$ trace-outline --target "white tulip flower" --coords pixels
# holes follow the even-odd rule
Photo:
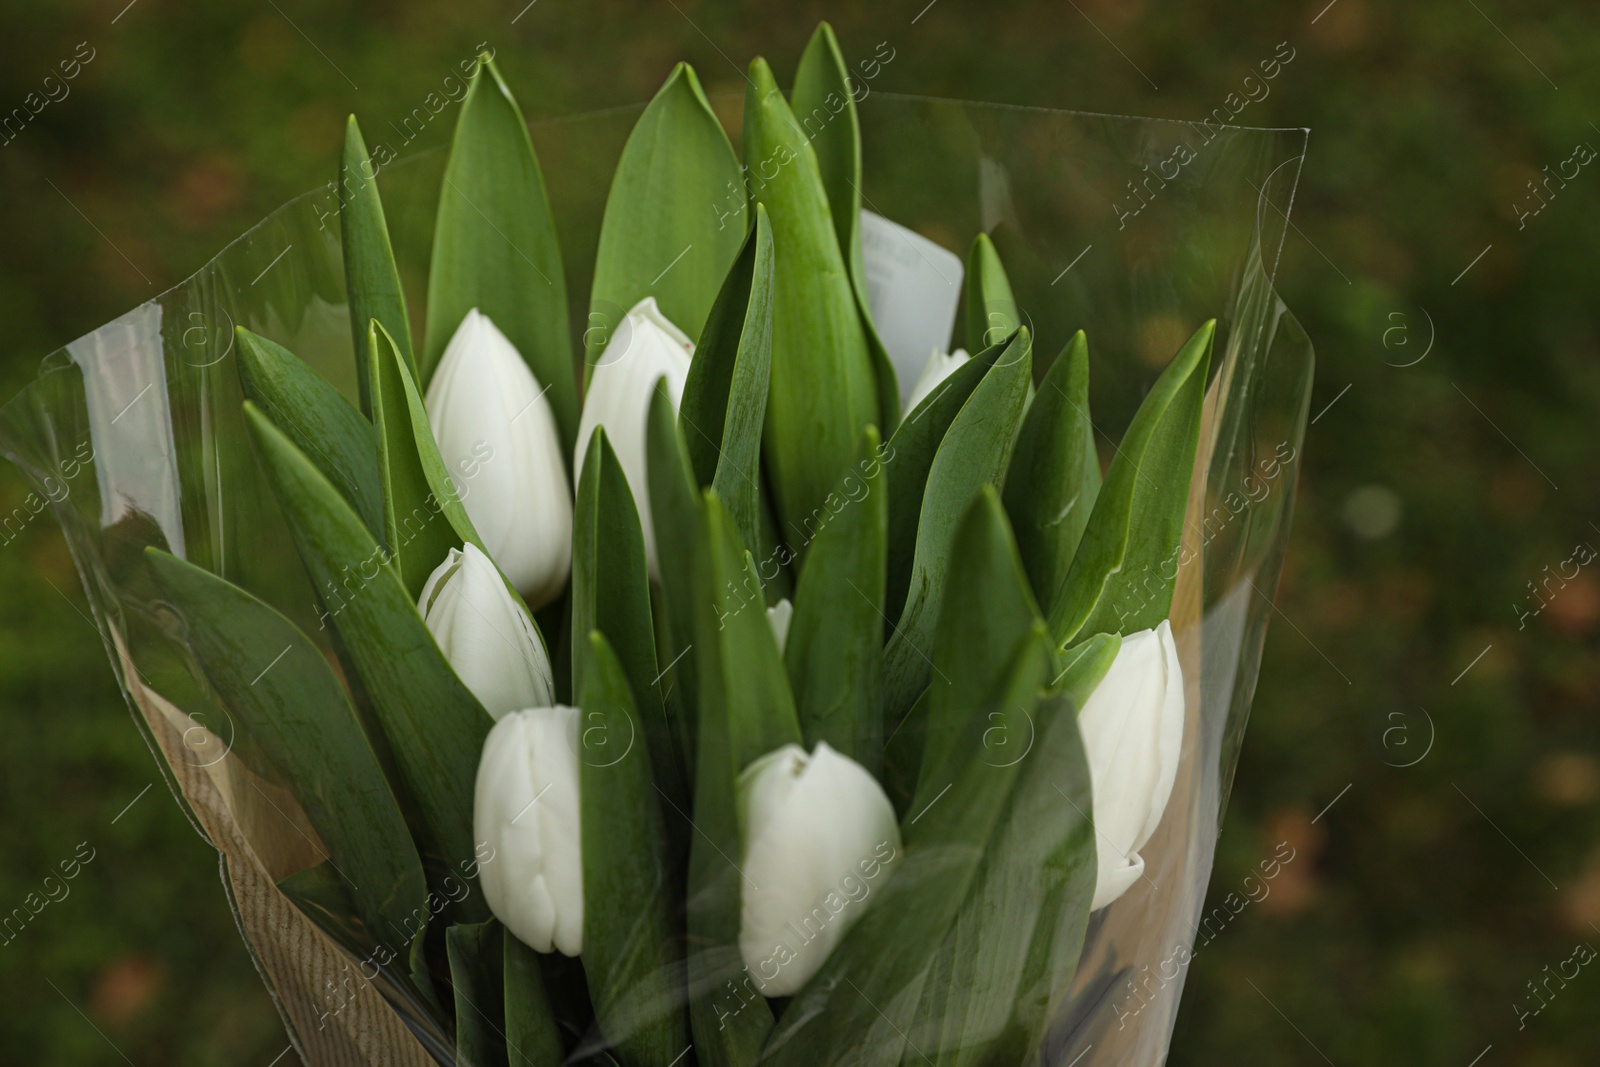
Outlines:
[[[479,866],[481,888],[492,912],[518,939],[538,951],[577,956],[582,952],[584,911],[578,745],[579,712],[575,708],[560,705],[515,711],[500,719],[486,739],[476,781],[474,815],[474,840],[493,851]]]
[[[818,971],[847,931],[864,913],[871,890],[881,882],[885,869],[899,856],[902,844],[894,809],[876,779],[862,766],[820,741],[810,756],[798,745],[788,745],[753,762],[738,778],[743,848],[740,948],[743,961],[765,996],[774,997],[793,995]]]
[[[780,656],[784,653],[786,646],[786,641],[793,615],[793,607],[791,601],[786,598],[781,598],[778,603],[766,609],[767,618],[773,633]]]
[[[1185,715],[1184,682],[1169,622],[1164,620],[1157,628],[1126,635],[1107,674],[1084,703],[1079,720],[1091,774],[1094,822],[1098,855],[1098,875],[1091,910],[1097,910],[1115,901],[1143,875],[1145,863],[1139,851],[1158,827],[1171,794],[1179,762]]]
[[[964,350],[959,348],[948,354],[933,349],[921,374],[909,395],[904,407],[905,412],[910,412],[929,395],[947,378],[972,357]]]
[[[467,313],[445,350],[426,393],[425,406],[445,466],[488,553],[535,610],[559,596],[570,573],[573,503],[553,412],[541,386],[516,349],[487,316],[474,309]]]
[[[459,677],[494,719],[524,708],[549,706],[554,703],[553,676],[547,648],[526,609],[518,602],[492,560],[470,542],[462,549],[451,549],[445,561],[428,577],[417,607],[443,653]]]
[[[654,297],[646,297],[627,313],[596,361],[586,393],[578,432],[573,467],[579,478],[594,429],[601,425],[626,477],[640,518],[648,570],[652,577],[659,577],[653,528],[648,501],[646,453],[646,430],[650,402],[658,380],[665,379],[674,410],[680,406],[694,348],[693,342],[659,310]]]

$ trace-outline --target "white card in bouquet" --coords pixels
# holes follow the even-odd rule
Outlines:
[[[903,402],[921,375],[932,351],[948,351],[964,274],[960,257],[925,237],[876,213],[861,211],[861,246],[868,299],[876,328],[897,372]]]

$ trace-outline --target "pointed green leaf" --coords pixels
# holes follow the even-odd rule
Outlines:
[[[291,352],[239,326],[235,332],[243,391],[313,462],[354,508],[372,533],[381,539],[384,533],[381,484],[374,427],[329,383]]]
[[[895,619],[903,609],[912,574],[917,533],[928,476],[940,446],[955,419],[989,371],[1002,358],[1013,359],[1007,348],[1014,339],[1008,337],[1005,343],[987,348],[956,369],[910,412],[891,438],[884,453],[890,466],[888,516],[888,556],[886,614]]]
[[[537,953],[507,932],[503,934],[505,1038],[507,1057],[510,1067],[548,1067],[566,1062],[559,1026],[548,997]]]
[[[706,492],[703,504],[705,539],[695,548],[694,641],[700,704],[693,836],[690,857],[688,921],[691,950],[688,963],[693,1029],[700,1063],[713,1067],[754,1065],[771,1024],[771,1009],[744,968],[738,943],[742,876],[733,858],[743,853],[735,795],[738,774],[759,756],[802,739],[793,700],[765,610],[765,601],[753,562],[738,541],[730,520],[713,493]]]
[[[1088,402],[1088,353],[1085,333],[1078,331],[1046,374],[1024,421],[1005,483],[1005,503],[1036,600],[1047,607],[1054,605],[1098,494],[1101,478]]]
[[[962,905],[940,950],[935,969],[941,980],[928,982],[914,1039],[938,1067],[1035,1062],[1048,1007],[1059,1002],[1058,980],[1071,981],[1086,930],[1097,874],[1097,852],[1092,826],[1089,769],[1072,706],[1062,698],[1041,701],[1030,715],[1008,714],[985,734],[992,759],[1020,759],[1020,775],[986,848],[971,894]]]
[[[690,65],[680,62],[639,118],[622,151],[605,206],[596,257],[588,324],[584,333],[587,365],[592,365],[624,314],[642,299],[653,296],[662,313],[690,337],[700,336],[717,294],[717,288],[744,243],[747,226],[745,190],[738,160]]]
[[[1031,383],[1031,361],[1028,331],[1022,327],[1015,335],[951,424],[930,467],[917,525],[915,554],[906,603],[885,653],[885,721],[894,726],[930,679],[929,661],[924,650],[932,637],[953,560],[951,549],[958,524],[985,485],[1003,484]]]
[[[404,585],[414,599],[419,596],[430,575],[444,560],[450,550],[468,542],[483,547],[440,455],[421,398],[395,343],[380,323],[373,322],[368,333],[369,376],[372,384],[372,410],[378,440],[386,538]]]
[[[547,392],[567,453],[574,447],[578,417],[578,394],[570,339],[565,276],[545,185],[522,114],[492,61],[483,56],[460,109],[437,212],[429,278],[426,335],[419,382],[424,386],[466,313],[474,307],[491,319],[517,349]]]
[[[928,648],[934,672],[929,683],[925,724],[906,722],[899,730],[909,741],[925,729],[916,799],[924,804],[948,781],[951,747],[970,735],[972,725],[967,719],[1005,680],[1019,642],[1043,619],[1031,594],[1004,511],[992,486],[981,486],[959,522],[951,546],[951,557],[961,563],[950,571],[937,625]],[[983,734],[986,744],[1005,745],[1007,737],[1003,729]],[[1008,758],[997,752],[996,761]]]
[[[1114,457],[1061,590],[1051,610],[1051,631],[1061,646],[1081,634],[1137,632],[1158,625],[1170,612],[1189,488],[1197,445],[1208,367],[1215,326],[1214,319],[1201,327],[1182,347],[1142,402]]]
[[[894,366],[872,323],[862,258],[859,223],[861,208],[861,137],[855,90],[832,26],[826,22],[820,22],[801,57],[791,96],[792,112],[815,152],[839,247],[845,258],[872,361],[879,401],[878,425],[889,435],[897,425],[900,393]]]
[[[879,418],[877,386],[855,297],[832,221],[815,154],[762,58],[750,65],[744,117],[744,153],[753,197],[770,212],[776,261],[774,287],[770,389],[764,432],[765,455],[773,480],[784,537],[792,539],[801,522],[815,511],[852,461],[860,430]]]
[[[900,394],[898,378],[892,359],[882,341],[872,320],[864,280],[856,283],[857,300],[873,368],[879,400],[879,418],[886,432],[891,433],[899,426],[899,400]],[[864,268],[860,275],[864,278]]]
[[[383,728],[403,779],[402,785],[421,821],[411,829],[432,879],[452,875],[475,862],[472,828],[474,787],[481,746],[493,722],[444,659],[405,588],[384,562],[387,556],[325,477],[253,404],[245,402],[246,421],[300,557],[333,622],[348,670],[360,681]],[[481,894],[472,892],[461,904],[463,915],[485,915]]]
[[[368,326],[373,319],[381,323],[393,339],[414,378],[416,371],[406,305],[376,181],[377,168],[372,162],[354,114],[348,119],[338,184],[343,259],[354,352],[362,412],[370,414],[369,367],[366,357]]]
[[[1074,710],[1104,675],[1121,641],[1104,635],[1073,651],[1065,670],[1057,663],[1055,699],[1041,701],[1030,713],[1019,707],[988,707],[981,721],[974,721],[973,708],[985,709],[980,678],[992,689],[1009,670],[1002,647],[1013,634],[1042,627],[997,500],[988,492],[963,524],[958,551],[971,567],[954,578],[941,620],[933,657],[940,673],[953,679],[945,686],[937,675],[930,689],[934,710],[924,778],[912,811],[930,803],[965,755],[958,746],[980,744],[991,767],[1018,767],[1018,778],[985,849],[973,885],[939,951],[923,999],[913,1039],[937,1064],[1024,1063],[1037,1046],[1041,1008],[1058,1001],[1077,964],[1095,883],[1097,858],[1090,818],[1090,777]],[[989,596],[1012,606],[998,612],[984,603]]]
[[[688,1023],[680,1006],[684,998],[675,944],[681,944],[682,933],[676,926],[678,880],[669,868],[659,799],[648,755],[636,741],[648,727],[641,723],[624,666],[598,629],[583,643],[590,646],[581,692],[580,781],[584,902],[583,965],[601,1034],[630,1063],[667,1066],[688,1046]]]
[[[1065,695],[1080,709],[1094,688],[1101,681],[1121,647],[1122,636],[1114,633],[1104,633],[1095,635],[1056,653],[1053,678],[1048,691],[1053,695]]]
[[[706,560],[695,568],[696,579],[710,578],[696,587],[696,644],[700,659],[702,715],[726,721],[731,745],[732,769],[735,775],[755,759],[784,745],[802,741],[791,689],[766,611],[759,573],[714,491],[706,491],[702,500]]]
[[[802,54],[796,73],[791,97],[792,113],[815,154],[839,249],[848,257],[859,252],[859,220],[861,208],[861,134],[849,75],[835,34],[829,22],[819,23]]]
[[[926,1055],[912,1029],[934,960],[979,873],[984,850],[995,833],[1020,772],[1019,764],[997,760],[984,743],[993,714],[1017,718],[1033,715],[1050,660],[1044,626],[1036,624],[1019,643],[1002,683],[961,716],[967,728],[963,742],[952,746],[953,757],[933,803],[924,803],[903,826],[904,851],[890,862],[887,880],[873,888],[869,907],[817,973],[787,1007],[766,1046],[762,1064],[783,1067],[839,1062],[898,1063],[913,1043]]]
[[[375,941],[385,941],[422,903],[426,888],[418,855],[400,810],[344,690],[319,650],[293,623],[248,592],[204,570],[154,548],[145,549],[162,596],[183,622],[185,641],[220,700],[300,802],[327,851],[327,858]]]
[[[1018,306],[1006,273],[992,242],[987,233],[980,233],[975,239],[968,256],[965,292],[966,314],[966,346],[969,352],[981,350],[1007,337],[1022,324]]]
[[[1000,906],[1014,915],[1037,905],[1038,916],[1017,983],[1008,1052],[1020,1063],[1026,1052],[1041,1048],[1049,1026],[1058,1019],[1072,987],[1084,941],[1097,874],[1097,846],[1092,824],[1092,782],[1075,715],[1105,675],[1121,646],[1119,635],[1100,634],[1057,656],[1052,692],[1062,697],[1061,712],[1037,761],[1031,762],[1018,786],[1003,834],[993,847],[993,870],[986,875],[991,884],[1010,894],[1011,903]],[[1062,751],[1048,751],[1052,739],[1060,744]],[[1027,872],[1040,881],[1031,883]]]
[[[697,658],[689,653],[695,641],[695,571],[705,533],[696,482],[687,453],[687,447],[664,380],[656,385],[647,419],[646,440],[648,503],[651,510],[661,578],[661,595],[666,607],[669,661],[660,683],[676,693],[687,714],[673,722],[689,779],[693,782],[698,714]]]
[[[642,720],[641,731],[657,782],[671,802],[685,808],[687,797],[680,752],[663,704],[642,532],[634,501],[621,465],[602,427],[597,427],[591,438],[580,478],[574,513],[572,584],[572,680],[576,689],[592,674],[590,631],[603,633],[620,661]]]
[[[491,920],[483,923],[453,925],[446,932],[446,943],[455,1001],[457,1062],[465,1067],[500,1067],[509,1063],[506,1032],[503,948],[504,932],[497,922]]]
[[[808,751],[822,740],[876,774],[880,766],[883,735],[881,712],[881,680],[884,621],[883,602],[886,561],[887,495],[879,436],[870,426],[865,432],[858,459],[830,497],[830,517],[810,545],[796,592],[784,657]]]
[[[900,415],[899,406],[900,391],[897,373],[892,360],[877,331],[871,316],[864,280],[855,282],[858,306],[872,363],[879,401],[878,417],[886,432],[891,433],[898,427]],[[864,268],[856,275],[864,279]]]
[[[771,228],[764,206],[756,205],[756,222],[728,273],[698,342],[685,385],[678,418],[700,486],[715,486],[745,544],[759,544],[760,508],[760,448],[770,371],[774,257]]]

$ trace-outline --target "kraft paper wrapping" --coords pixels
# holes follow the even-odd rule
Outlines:
[[[283,1019],[296,1052],[309,1067],[431,1067],[433,1061],[375,988],[362,978],[355,961],[305,917],[276,885],[276,880],[319,863],[326,853],[293,795],[253,774],[219,737],[142,682],[116,629],[110,628],[127,691],[160,748],[173,786],[181,792],[206,838],[220,853],[221,871],[238,927]]]

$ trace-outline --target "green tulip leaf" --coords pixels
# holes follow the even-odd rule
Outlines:
[[[714,492],[706,492],[702,508],[705,538],[694,550],[694,641],[700,704],[694,821],[688,892],[689,983],[694,995],[691,1012],[698,1061],[708,1067],[746,1067],[755,1063],[771,1024],[771,1010],[745,971],[738,943],[743,877],[735,859],[743,853],[737,806],[737,776],[758,757],[802,739],[794,703],[766,613],[759,577]]]
[[[247,400],[245,418],[264,469],[312,583],[328,610],[348,672],[358,678],[388,741],[417,821],[411,829],[431,878],[438,879],[476,868],[473,829],[473,797],[480,752],[493,721],[444,659],[401,581],[383,563],[386,555],[332,485],[293,443]],[[488,911],[476,891],[461,901],[462,916],[481,919]]]
[[[705,532],[696,480],[688,458],[687,446],[664,381],[660,381],[652,397],[646,425],[647,494],[653,522],[661,581],[660,594],[665,606],[667,664],[660,682],[687,713],[672,720],[690,782],[694,780],[698,699],[697,660],[690,652],[695,640],[694,603],[697,588],[694,571]]]
[[[987,846],[970,896],[962,905],[940,949],[913,1034],[918,1045],[940,1066],[1032,1062],[1041,1050],[1043,1013],[1066,992],[1056,982],[1071,981],[1084,938],[1097,876],[1097,853],[1092,825],[1089,768],[1071,704],[1062,698],[1041,701],[1028,718],[1015,714],[1012,743],[1029,745],[1017,782]]]
[[[1066,694],[1080,710],[1094,688],[1103,678],[1121,647],[1122,636],[1114,633],[1104,633],[1095,635],[1056,653],[1053,678],[1048,690],[1051,695]]]
[[[966,345],[968,352],[975,352],[991,346],[1008,337],[1022,325],[1020,314],[1008,277],[988,233],[980,233],[975,239],[968,256],[965,290],[965,317]]]
[[[1101,478],[1088,402],[1088,350],[1084,332],[1077,332],[1045,376],[1025,418],[1006,479],[1004,499],[1034,595],[1041,605],[1054,605],[1098,494]]]
[[[590,645],[579,695],[581,713],[579,749],[584,907],[582,960],[601,1035],[628,1063],[667,1066],[689,1045],[677,951],[683,933],[675,928],[677,877],[670,871],[658,797],[648,754],[635,742],[649,728],[640,722],[626,669],[598,629],[578,643]]]
[[[452,925],[446,932],[445,939],[455,1002],[457,1063],[473,1067],[502,1067],[509,1064],[506,1010],[507,1000],[504,984],[504,932],[499,923],[491,920],[481,923]]]
[[[879,419],[886,432],[892,433],[898,427],[900,415],[899,408],[900,387],[892,359],[883,343],[872,319],[864,280],[856,283],[857,300],[874,372],[879,400]],[[864,268],[859,276],[864,277]]]
[[[802,54],[796,73],[791,98],[792,114],[813,149],[839,247],[848,258],[859,252],[859,220],[861,208],[861,144],[860,125],[847,69],[833,28],[826,21],[819,23]]]
[[[417,851],[397,803],[340,682],[317,647],[288,619],[243,589],[156,548],[145,549],[161,595],[183,623],[183,639],[229,714],[280,774],[301,805],[326,850],[326,858],[374,940],[383,941],[422,905],[426,887]]]
[[[1214,319],[1201,327],[1182,347],[1143,400],[1117,450],[1050,615],[1052,633],[1062,647],[1081,634],[1136,632],[1157,626],[1170,612],[1191,475],[1196,453],[1209,361],[1215,328]]]
[[[400,577],[413,599],[419,596],[430,575],[446,558],[450,550],[470,543],[483,547],[441,457],[420,394],[396,345],[381,323],[372,322],[368,335],[369,374],[383,490],[385,539]]]
[[[361,408],[362,412],[371,415],[367,346],[368,324],[375,319],[388,331],[413,377],[417,374],[405,299],[376,182],[377,169],[372,162],[354,114],[348,118],[338,183],[343,261]]]
[[[976,679],[988,677],[991,689],[1005,674],[1004,643],[1011,634],[1041,626],[998,502],[988,492],[963,525],[960,548],[975,573],[953,580],[935,644],[934,661],[954,682],[930,686],[938,726],[931,728],[925,773],[913,811],[931,802],[962,755],[951,751],[949,741],[970,745],[979,726],[986,760],[993,766],[1018,766],[1017,781],[985,851],[970,895],[963,903],[935,959],[912,1038],[939,1064],[1028,1063],[1040,1040],[1041,1010],[1059,1001],[1074,973],[1086,928],[1097,872],[1097,852],[1091,824],[1090,776],[1075,713],[1109,667],[1121,640],[1105,634],[1073,651],[1071,663],[1051,677],[1056,695],[1026,712],[1019,708],[989,709],[984,723],[973,723],[970,708],[984,706]],[[1014,609],[986,623],[973,615],[995,591]]]
[[[858,460],[830,496],[830,517],[810,545],[797,588],[785,650],[785,661],[808,751],[821,740],[876,774],[880,766],[883,732],[881,713],[881,680],[884,621],[883,601],[886,561],[887,496],[879,436],[870,426],[864,434]]]
[[[509,1067],[548,1067],[566,1062],[560,1029],[547,994],[538,954],[506,931],[503,935],[504,1038]]]
[[[591,437],[579,482],[574,512],[572,579],[572,677],[575,690],[592,674],[590,631],[599,631],[610,643],[607,651],[618,658],[642,720],[641,731],[657,782],[672,803],[686,807],[687,794],[680,752],[663,703],[641,523],[626,477],[602,426]]]
[[[917,525],[915,555],[905,605],[885,652],[885,720],[894,726],[930,680],[930,662],[925,651],[932,638],[953,561],[952,546],[958,525],[983,487],[1003,484],[1031,384],[1031,359],[1028,332],[1024,327],[1016,333],[949,426],[930,467]],[[891,467],[891,486],[896,473]]]
[[[813,514],[852,461],[861,429],[879,418],[877,386],[856,299],[832,221],[816,154],[779,89],[766,62],[758,58],[750,66],[744,116],[743,148],[752,195],[770,214],[775,256],[770,385],[764,432],[764,455],[773,480],[784,538],[791,540],[805,518]]]
[[[953,748],[972,734],[971,716],[1006,678],[1019,643],[1042,619],[1029,588],[1006,517],[993,486],[982,486],[960,520],[951,545],[951,558],[962,561],[949,574],[942,606],[929,648],[932,670],[924,721],[903,720],[897,732],[897,764],[919,767],[913,810],[949,782]],[[1023,724],[1010,714],[989,724],[982,736],[996,763],[1007,760],[1011,751],[1025,748]]]
[[[1035,624],[1019,642],[1001,684],[987,693],[978,707],[965,709],[965,742],[955,745],[938,793],[903,824],[904,852],[890,862],[887,881],[873,891],[869,906],[809,983],[790,1001],[766,1045],[762,1064],[783,1067],[829,1063],[900,1063],[902,1055],[921,1057],[931,1052],[915,1031],[918,1007],[950,929],[979,876],[986,847],[996,833],[1021,770],[1019,763],[1004,764],[984,744],[994,714],[1015,719],[1033,715],[1051,658],[1043,624]]]
[[[726,277],[701,334],[686,381],[678,418],[699,485],[714,487],[733,518],[742,540],[749,545],[760,544],[760,449],[770,370],[774,258],[771,228],[765,208],[757,204],[755,222]]]
[[[356,511],[373,535],[383,541],[385,533],[378,452],[372,425],[340,392],[291,352],[241,327],[235,329],[243,395],[257,405],[314,463]]]
[[[1109,669],[1122,643],[1118,634],[1100,634],[1057,656],[1052,692],[1061,699],[1041,703],[1041,715],[1054,713],[1037,753],[1023,773],[1002,831],[992,850],[976,910],[981,914],[986,902],[998,900],[993,910],[1002,915],[1027,916],[1037,909],[1028,948],[1011,959],[993,958],[999,973],[1020,964],[1020,976],[1014,984],[989,982],[997,1009],[1007,987],[1013,1007],[1008,1045],[998,1057],[1023,1062],[1027,1054],[1041,1048],[1050,1024],[1058,1018],[1077,972],[1097,876],[1097,847],[1092,824],[1092,782],[1075,716]]]
[[[735,776],[754,760],[788,743],[799,744],[802,738],[791,689],[768,617],[757,566],[739,539],[728,514],[712,491],[705,491],[702,502],[706,556],[694,569],[700,582],[696,591],[696,642],[700,660],[702,716],[726,720]]]
[[[893,434],[885,450],[885,461],[890,467],[888,511],[888,556],[886,612],[893,619],[903,610],[912,575],[918,526],[930,470],[944,437],[974,391],[998,361],[1014,359],[1008,348],[1014,338],[1009,338],[1003,343],[983,350],[957,368],[914,408]]]
[[[717,288],[744,243],[747,226],[745,191],[738,159],[691,66],[680,62],[639,118],[624,147],[614,174],[601,225],[585,339],[587,367],[591,367],[623,316],[642,299],[653,296],[663,315],[692,338],[700,335],[717,296]]]
[[[426,332],[419,384],[425,386],[461,321],[473,307],[489,317],[516,348],[546,392],[568,455],[577,437],[578,395],[569,330],[566,284],[558,242],[544,181],[522,114],[491,59],[480,56],[479,67],[462,102],[441,189],[429,275]]]
[[[893,364],[878,335],[870,314],[860,236],[862,149],[854,88],[834,31],[827,22],[820,22],[802,55],[790,99],[793,113],[815,152],[838,243],[848,267],[876,379],[879,402],[879,425],[886,434],[893,432],[898,418],[899,386]]]

